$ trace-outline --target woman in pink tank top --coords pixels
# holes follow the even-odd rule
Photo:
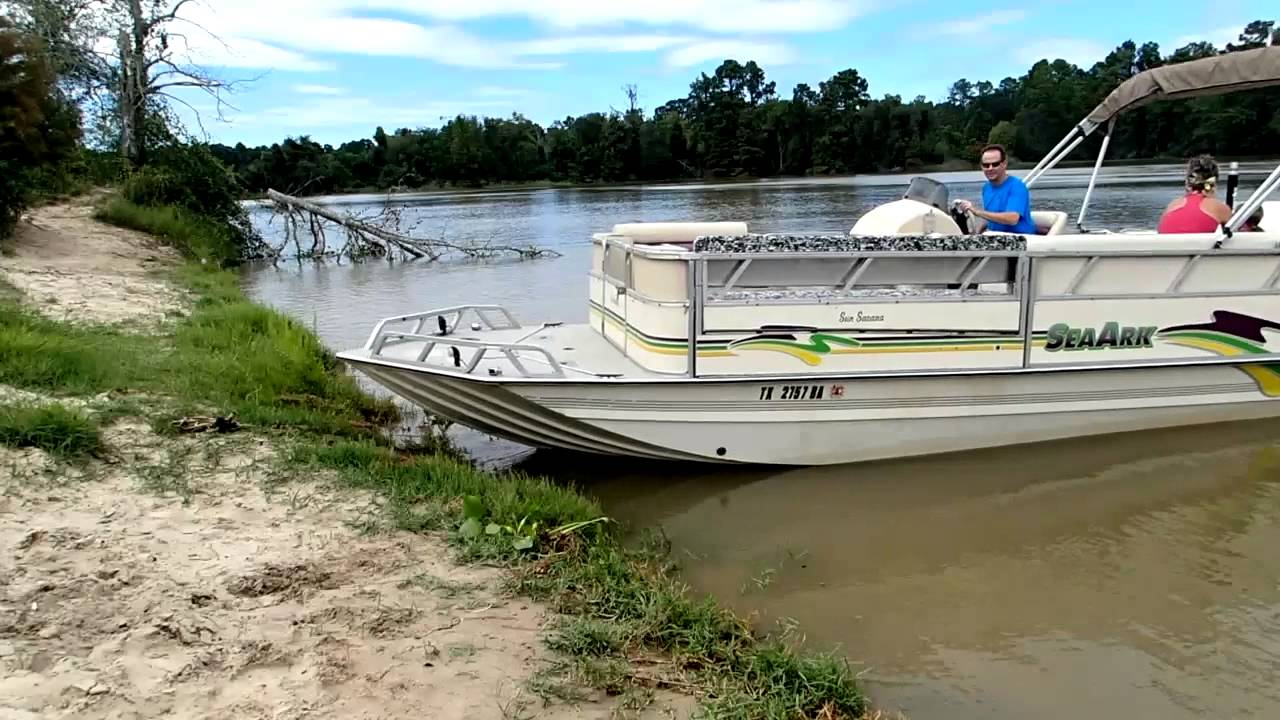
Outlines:
[[[1214,197],[1218,172],[1217,164],[1210,156],[1202,155],[1189,160],[1186,177],[1186,194],[1170,203],[1160,221],[1157,229],[1157,233],[1213,233],[1230,218],[1232,211],[1227,205]]]

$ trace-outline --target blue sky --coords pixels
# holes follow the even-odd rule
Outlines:
[[[1178,0],[1078,1],[1056,0],[968,3],[933,0],[344,0],[199,0],[183,7],[182,15],[218,38],[187,30],[191,56],[227,79],[257,78],[227,98],[237,108],[223,111],[229,123],[217,121],[207,96],[184,95],[201,113],[210,140],[258,146],[305,134],[319,142],[335,144],[372,135],[375,128],[434,126],[458,113],[497,116],[518,112],[544,125],[568,115],[627,106],[622,86],[634,83],[645,111],[687,93],[689,82],[727,58],[757,61],[785,98],[799,81],[815,87],[840,69],[855,67],[869,82],[871,94],[941,99],[954,79],[992,80],[1023,73],[1038,57],[1063,58],[1088,67],[1125,39],[1158,41],[1165,53],[1195,38],[1221,45],[1233,39],[1249,20],[1275,18],[1274,1],[1220,0],[1215,4]]]

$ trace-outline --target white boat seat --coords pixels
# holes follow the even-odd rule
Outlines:
[[[1031,216],[1033,221],[1036,226],[1038,235],[1056,235],[1061,233],[1066,226],[1068,218],[1067,213],[1060,211],[1032,211]]]
[[[748,225],[744,222],[723,221],[725,222],[647,222],[614,224],[612,234],[628,237],[636,244],[691,244],[697,237],[705,235],[722,236],[739,236],[748,234]]]
[[[1262,203],[1263,219],[1259,227],[1263,231],[1269,233],[1280,233],[1280,201],[1266,201]]]

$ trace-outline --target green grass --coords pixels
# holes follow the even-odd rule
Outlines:
[[[0,383],[30,389],[77,395],[93,394],[115,389],[125,382],[130,367],[141,361],[147,352],[157,350],[160,346],[150,338],[128,338],[122,333],[109,328],[78,327],[45,319],[12,299],[0,296]]]
[[[290,450],[289,459],[295,466],[334,469],[351,486],[378,491],[386,498],[395,523],[402,528],[416,531],[457,529],[463,496],[479,497],[488,512],[483,521],[512,526],[537,523],[539,527],[550,528],[568,522],[598,517],[602,514],[598,505],[570,489],[545,479],[518,475],[502,477],[481,472],[460,459],[432,454],[412,454],[398,453],[373,440],[327,440],[305,439]],[[486,536],[466,548],[473,559],[497,559],[515,557],[515,552],[502,536]]]
[[[88,416],[58,404],[0,404],[0,444],[18,448],[34,447],[64,458],[83,458],[99,454],[104,448],[99,428]]]
[[[283,315],[249,302],[237,289],[235,276],[228,271],[198,266],[182,269],[181,278],[198,296],[191,313],[160,335],[141,335],[107,327],[70,325],[44,318],[0,292],[0,384],[62,395],[91,395],[109,391],[142,392],[167,396],[188,412],[235,414],[242,424],[262,429],[304,430],[344,436],[372,436],[376,428],[398,417],[391,401],[375,399],[361,392],[351,376],[343,373],[339,363],[303,325]]]
[[[350,376],[343,374],[339,362],[310,331],[295,320],[242,299],[230,300],[221,294],[226,290],[213,285],[214,290],[189,318],[179,324],[173,338],[175,351],[170,366],[182,374],[183,397],[235,410],[242,422],[260,426],[283,427],[305,427],[323,432],[349,434],[353,427],[382,424],[395,418],[395,411],[388,401],[377,402],[361,391]]]
[[[573,681],[615,693],[642,686],[627,660],[633,653],[658,653],[671,659],[675,670],[708,694],[703,707],[711,718],[856,718],[866,710],[866,702],[847,663],[832,655],[798,655],[778,639],[763,639],[746,623],[708,597],[696,599],[678,579],[664,547],[649,543],[639,548],[626,548],[608,523],[593,523],[571,532],[555,532],[567,524],[600,518],[602,510],[594,501],[542,477],[485,473],[454,459],[398,453],[368,442],[305,440],[294,447],[287,460],[299,469],[332,469],[350,486],[377,490],[386,498],[390,520],[400,528],[415,531],[444,530],[454,538],[464,559],[503,560],[515,569],[514,591],[548,603],[569,618],[554,628],[547,644],[571,659],[561,668]],[[473,514],[482,526],[500,530],[469,537],[458,529]],[[511,529],[533,536],[534,544],[524,551],[513,547]],[[541,676],[541,691],[564,698],[566,689]]]
[[[231,230],[181,209],[169,206],[149,206],[139,205],[119,197],[114,197],[108,200],[95,211],[95,218],[119,226],[148,233],[171,245],[186,257],[199,262],[220,265],[229,258],[235,258],[240,254]]]

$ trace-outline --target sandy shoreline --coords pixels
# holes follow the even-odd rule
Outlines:
[[[107,427],[107,456],[75,471],[37,449],[0,450],[0,720],[36,718],[537,718],[688,717],[693,698],[659,692],[634,712],[599,691],[582,704],[549,703],[529,690],[526,682],[553,658],[541,640],[553,616],[546,608],[503,593],[499,568],[458,566],[441,537],[380,528],[370,532],[377,501],[372,494],[342,488],[324,476],[294,477],[280,470],[271,441],[246,431],[228,434],[157,435],[145,419],[125,417]],[[0,277],[23,293],[25,302],[51,319],[123,324],[140,333],[184,312],[191,298],[157,274],[179,262],[175,253],[146,236],[97,223],[81,201],[35,209],[20,227],[12,256],[0,256]],[[39,397],[28,392],[0,387],[0,403]],[[91,406],[93,398],[59,399],[69,405]]]

